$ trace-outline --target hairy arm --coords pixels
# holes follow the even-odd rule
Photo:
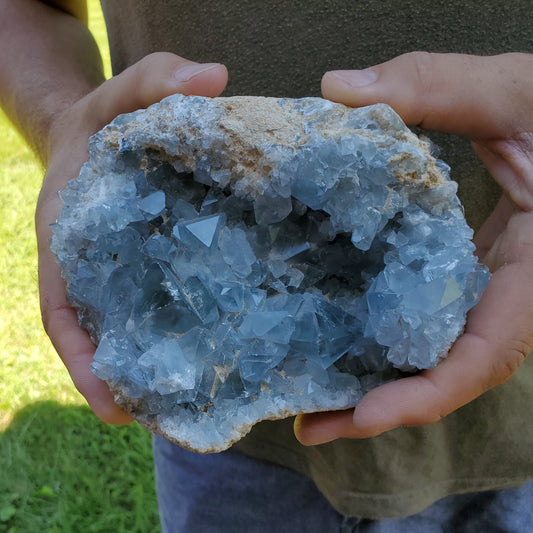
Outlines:
[[[65,285],[58,266],[49,248],[50,228],[62,206],[58,193],[70,179],[75,178],[87,157],[89,137],[120,114],[146,107],[174,93],[216,96],[222,92],[227,82],[227,72],[223,64],[199,64],[169,53],[151,54],[113,78],[104,82],[100,54],[86,25],[87,13],[85,0],[61,0],[42,2],[35,0],[0,0],[0,103],[40,158],[46,171],[35,215],[39,255],[39,283],[41,310],[45,329],[68,370],[75,385],[98,416],[106,422],[127,423],[132,419],[116,405],[106,384],[89,371],[95,348],[87,333],[79,327],[76,312],[67,302]]]
[[[56,117],[104,81],[101,58],[96,44],[86,25],[87,21],[86,2],[81,0],[46,2],[35,0],[0,0],[0,50],[0,104],[46,166],[50,157],[49,136],[51,126]]]

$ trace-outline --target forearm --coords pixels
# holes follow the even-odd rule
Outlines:
[[[10,118],[27,140],[41,160],[46,166],[49,156],[49,139],[51,127],[56,117],[73,103],[99,85],[104,79],[100,55],[96,44],[84,22],[84,1],[57,1],[46,4],[37,0],[0,0],[0,51],[0,103]],[[49,4],[60,5],[63,9],[53,7]]]

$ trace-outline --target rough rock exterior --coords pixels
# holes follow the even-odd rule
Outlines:
[[[61,194],[65,205],[54,228],[52,245],[68,285],[69,298],[98,347],[93,364],[94,373],[108,382],[119,404],[125,406],[142,425],[200,453],[223,450],[247,433],[258,420],[286,417],[298,413],[353,407],[366,391],[386,381],[437,364],[464,327],[466,312],[477,302],[489,276],[473,256],[472,232],[465,221],[445,164],[432,157],[429,142],[412,134],[389,107],[381,105],[356,110],[316,98],[295,100],[249,97],[208,99],[175,95],[145,110],[120,116],[91,139],[89,162]]]

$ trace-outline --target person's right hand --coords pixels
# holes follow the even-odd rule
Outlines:
[[[107,385],[93,374],[89,367],[96,349],[86,331],[79,326],[76,312],[69,304],[66,297],[66,287],[57,264],[49,246],[51,232],[50,225],[55,222],[62,205],[58,192],[66,186],[67,181],[76,177],[82,165],[88,158],[88,138],[120,114],[146,107],[174,93],[217,96],[224,90],[227,82],[227,69],[221,64],[198,64],[169,53],[156,53],[146,57],[120,74],[104,83],[71,106],[56,119],[52,125],[49,138],[47,170],[37,206],[36,223],[39,257],[39,279],[41,308],[44,327],[52,342],[67,368],[76,387],[86,399],[97,416],[105,422],[119,424],[131,422],[131,417],[115,404]]]

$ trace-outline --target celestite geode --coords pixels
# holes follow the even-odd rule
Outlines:
[[[69,298],[98,347],[93,364],[94,373],[108,382],[118,401],[143,425],[194,451],[221,451],[243,436],[259,420],[285,417],[295,413],[350,408],[371,388],[413,370],[434,367],[464,328],[466,312],[478,301],[489,274],[475,259],[471,230],[467,225],[446,165],[432,156],[429,142],[412,134],[389,107],[381,105],[355,110],[317,98],[295,100],[251,97],[205,99],[175,95],[145,110],[120,116],[91,139],[89,162],[61,194],[65,205],[53,230],[52,245],[68,285]]]

